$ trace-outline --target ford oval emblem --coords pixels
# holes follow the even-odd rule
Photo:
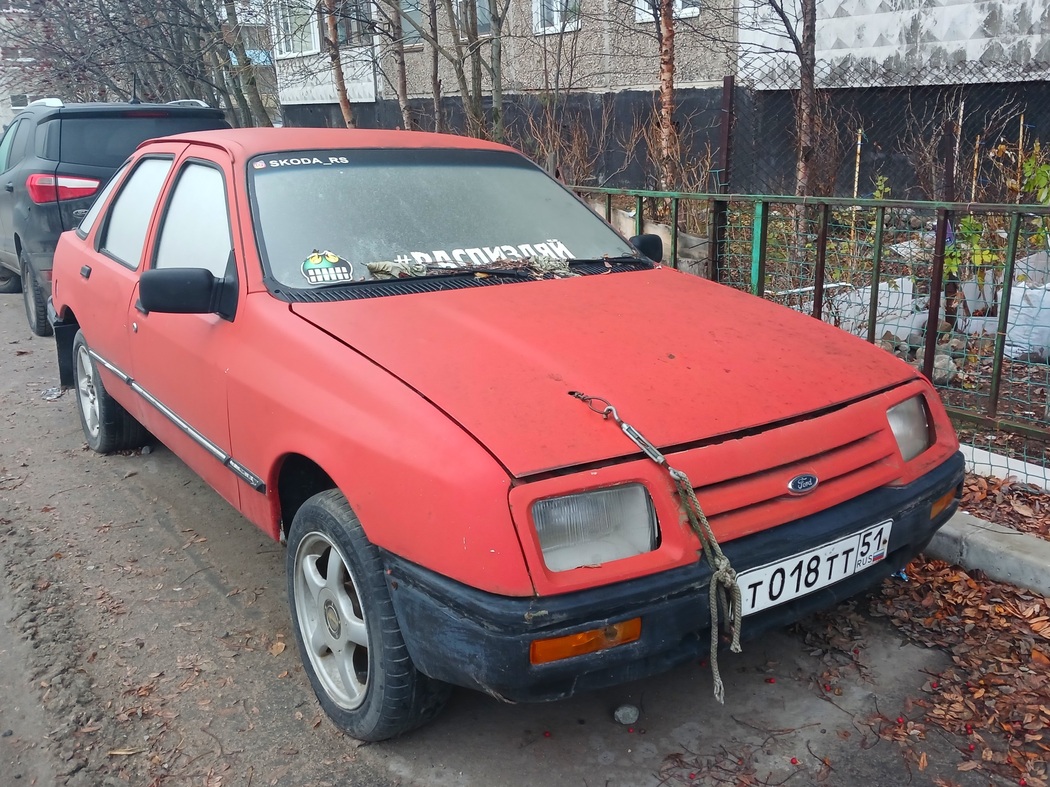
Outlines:
[[[787,485],[789,490],[792,494],[799,495],[806,494],[813,491],[818,485],[819,481],[816,475],[810,474],[801,474],[791,479]]]

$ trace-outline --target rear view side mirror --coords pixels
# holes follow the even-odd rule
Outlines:
[[[216,282],[215,278],[209,271],[199,268],[172,268],[146,270],[140,278],[139,295],[143,308],[150,312],[196,314],[211,312],[213,288]]]
[[[631,237],[629,241],[638,251],[650,260],[657,263],[661,261],[663,256],[663,243],[662,239],[659,235],[651,234],[642,234]]]
[[[226,319],[231,319],[236,309],[236,278],[230,277],[219,279],[207,270],[200,268],[166,268],[146,270],[141,276],[139,283],[139,298],[142,308],[147,312],[186,314],[200,314],[217,313]]]

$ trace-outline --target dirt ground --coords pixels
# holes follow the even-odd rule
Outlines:
[[[966,737],[920,726],[922,697],[950,661],[943,651],[911,645],[887,623],[846,606],[802,626],[746,643],[743,654],[721,656],[727,704],[714,703],[707,664],[687,665],[661,677],[557,703],[514,707],[470,691],[456,691],[447,711],[430,726],[394,742],[362,746],[340,734],[321,714],[295,652],[284,592],[284,550],[244,520],[160,445],[141,453],[101,457],[85,449],[72,391],[58,395],[53,341],[29,336],[19,296],[0,296],[0,626],[0,784],[81,787],[139,785],[491,785],[794,784],[799,785],[1006,784],[973,766]],[[641,707],[641,719],[631,727],[615,723],[611,712],[625,701]]]

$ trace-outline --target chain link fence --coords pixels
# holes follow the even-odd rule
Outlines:
[[[817,89],[813,109],[813,139],[808,194],[820,196],[895,197],[900,199],[996,202],[1017,202],[1021,163],[1031,152],[1033,143],[1050,130],[1050,81],[1018,81],[1029,74],[1010,62],[962,62],[898,71],[874,63],[817,62],[814,76]],[[798,76],[797,62],[781,61],[778,68],[765,63],[742,67],[736,79],[735,111],[732,120],[734,155],[730,182],[732,192],[755,194],[794,194],[796,184]],[[952,172],[944,171],[947,160],[953,161]]]

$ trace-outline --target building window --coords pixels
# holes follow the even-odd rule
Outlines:
[[[374,26],[371,0],[343,0],[337,6],[336,10],[339,45],[362,45],[371,43],[371,38]]]
[[[455,10],[461,38],[466,38],[467,21],[470,13],[476,12],[477,26],[477,32],[479,36],[486,36],[491,35],[491,14],[489,0],[455,0]]]
[[[635,0],[635,15],[637,23],[659,21],[660,11],[660,0]],[[673,0],[674,16],[678,19],[699,17],[701,8],[701,0]]]
[[[318,19],[315,6],[311,7],[300,0],[278,0],[274,8],[275,34],[275,49],[278,56],[298,55],[317,52],[320,50],[320,43]]]
[[[413,20],[420,28],[425,23],[421,4],[422,0],[400,0],[400,5],[402,20],[402,38],[404,46],[409,47],[417,46],[422,44],[422,36],[417,27],[412,24]]]
[[[545,34],[578,30],[580,23],[580,0],[533,0],[534,30],[538,33]]]

